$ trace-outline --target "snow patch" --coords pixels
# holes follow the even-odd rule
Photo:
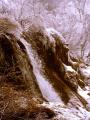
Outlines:
[[[63,64],[65,68],[66,71],[77,73],[76,72],[71,66],[66,66],[68,65]]]
[[[70,107],[72,108],[70,108],[66,107],[68,106],[62,105],[59,103],[53,103],[49,102],[51,103],[43,103],[42,106],[45,106],[53,110],[54,112],[55,110],[56,115],[55,119],[58,120],[89,120],[90,118],[90,112],[89,112],[83,108],[79,107],[78,108],[78,109]]]
[[[62,35],[62,34],[55,30],[56,29],[51,28],[47,28],[46,31],[49,36],[53,35],[54,34],[58,35],[60,39],[64,42],[66,42],[66,41]]]
[[[89,98],[90,100],[90,95],[89,97],[88,92],[87,90],[84,90],[79,87],[78,88],[78,92],[85,100],[86,98],[86,102]]]
[[[81,71],[83,74],[84,75],[88,78],[90,77],[90,66],[86,68],[81,68]]]

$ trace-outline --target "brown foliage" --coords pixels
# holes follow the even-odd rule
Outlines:
[[[37,99],[33,98],[31,94],[30,95],[30,91],[26,90],[26,91],[21,90],[23,91],[17,91],[12,87],[8,86],[10,85],[4,84],[3,87],[0,87],[0,94],[1,92],[0,97],[0,116],[1,120],[23,120],[27,119],[34,120],[44,120],[49,119],[55,116],[55,113],[51,110],[48,108],[43,107],[39,105],[38,107],[38,103],[39,103]]]
[[[16,29],[17,25],[13,24],[11,21],[6,18],[0,18],[0,34],[5,33],[12,30]]]

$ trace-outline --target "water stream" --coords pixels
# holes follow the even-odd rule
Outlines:
[[[58,94],[58,92],[57,94],[53,87],[49,82],[45,76],[46,75],[43,75],[42,71],[41,73],[42,66],[42,62],[38,57],[37,52],[36,54],[35,49],[34,51],[29,43],[28,43],[23,39],[21,39],[22,43],[25,45],[27,52],[28,55],[30,60],[33,67],[33,71],[35,76],[37,80],[37,82],[41,91],[42,94],[45,99],[51,102],[61,102],[62,104],[62,102]]]

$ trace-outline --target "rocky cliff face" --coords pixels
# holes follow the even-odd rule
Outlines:
[[[0,114],[2,118],[2,119],[6,118],[10,120],[12,117],[11,118],[5,117],[9,114],[16,109],[19,111],[27,116],[27,112],[30,114],[34,114],[35,113],[36,115],[34,119],[38,119],[36,116],[40,113],[45,113],[48,118],[49,119],[50,119],[55,115],[54,112],[49,109],[44,107],[40,107],[39,103],[40,104],[45,101],[54,103],[57,102],[70,108],[75,108],[81,106],[85,108],[87,108],[88,101],[78,92],[79,88],[83,92],[82,88],[85,87],[85,84],[80,77],[78,70],[79,69],[78,62],[74,62],[69,56],[69,50],[68,46],[64,43],[64,39],[59,33],[52,29],[47,29],[33,26],[26,32],[27,31],[22,32],[18,37],[12,32],[10,31],[15,31],[15,29],[19,29],[17,25],[15,25],[7,19],[1,19],[0,22],[0,27],[2,27],[1,31],[0,32],[0,83],[1,81],[0,89],[1,93],[2,91],[1,97],[4,98],[0,100],[1,108],[5,109],[5,111],[4,112]],[[15,109],[7,111],[9,110],[12,105],[11,105],[11,101]],[[3,104],[7,103],[5,108],[3,108]],[[44,117],[38,118],[41,119],[46,119],[44,114]],[[34,106],[33,104],[32,109],[30,106],[33,102]],[[46,112],[49,111],[49,114]],[[6,101],[5,99],[4,97],[6,97]],[[28,116],[30,119],[30,115]],[[2,25],[3,22],[3,27]]]
[[[72,67],[72,65],[74,66],[73,62],[71,65],[71,59],[69,62],[69,55],[68,51],[69,51],[68,47],[63,43],[63,39],[56,31],[52,30],[45,29],[43,30],[36,28],[33,30],[31,30],[25,33],[24,31],[23,35],[24,39],[26,39],[31,45],[34,50],[38,56],[39,59],[41,60],[43,68],[42,66],[41,70],[42,68],[42,72],[48,79],[48,80],[52,85],[56,91],[57,91],[63,102],[68,103],[71,97],[75,93],[76,96],[76,93],[78,97],[77,88],[78,90],[78,85],[82,85],[77,83],[82,83],[84,87],[84,84],[82,80],[81,81],[78,74]],[[85,105],[87,102],[86,103],[82,97]],[[70,64],[71,66],[69,66]],[[69,94],[73,94],[71,95]]]
[[[20,88],[20,85],[22,89],[25,87],[31,89],[31,94],[35,95],[35,91],[37,93],[36,96],[39,92],[40,95],[40,91],[38,91],[39,89],[36,82],[35,81],[35,77],[32,71],[32,69],[33,69],[31,65],[24,46],[13,34],[6,33],[2,33],[0,37],[0,50],[1,56],[0,54],[0,59],[1,63],[0,61],[1,73],[0,71],[1,75],[1,78],[4,77],[3,79],[6,79],[6,82],[10,82],[14,85],[15,85]],[[3,83],[3,80],[2,81]]]

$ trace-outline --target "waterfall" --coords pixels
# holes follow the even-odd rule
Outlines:
[[[30,60],[33,67],[33,71],[35,76],[37,80],[37,82],[41,91],[42,94],[45,99],[51,102],[58,102],[63,103],[59,96],[56,92],[53,87],[45,77],[41,71],[42,67],[42,63],[40,59],[39,59],[37,54],[32,48],[30,44],[28,43],[23,39],[21,39],[21,42],[25,45],[26,49],[28,55]]]

